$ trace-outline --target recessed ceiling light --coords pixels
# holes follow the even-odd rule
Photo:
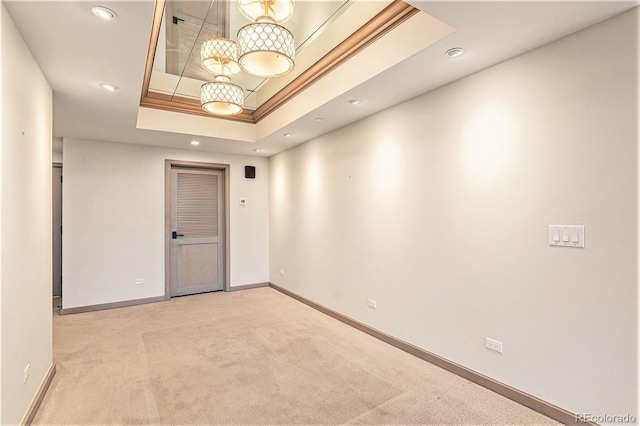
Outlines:
[[[104,89],[111,92],[114,92],[119,89],[117,86],[110,84],[101,84],[100,86]]]
[[[362,102],[360,101],[362,100],[356,99],[351,99],[347,101],[349,102],[348,103],[352,105],[357,105]]]
[[[284,133],[283,136],[286,137],[291,137],[292,135],[288,133]]]
[[[452,48],[446,51],[446,55],[452,58],[454,58],[460,56],[464,53],[464,50],[462,48],[456,47],[457,48]]]
[[[254,152],[259,152],[262,150],[255,148],[251,150]]]
[[[91,10],[94,15],[100,18],[108,21],[113,19],[117,17],[117,14],[112,10],[103,6],[94,6]]]
[[[200,142],[198,141],[194,141],[196,140],[190,142],[190,144],[194,146],[196,146],[200,145]]]
[[[322,122],[324,119],[320,117],[316,118],[313,120],[316,122]]]

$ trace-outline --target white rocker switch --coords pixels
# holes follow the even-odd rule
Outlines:
[[[548,242],[550,246],[569,247],[585,248],[584,225],[549,225]]]

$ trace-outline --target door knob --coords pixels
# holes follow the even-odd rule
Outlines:
[[[185,235],[183,234],[178,234],[177,231],[172,231],[172,239],[177,239],[177,237],[182,237]]]

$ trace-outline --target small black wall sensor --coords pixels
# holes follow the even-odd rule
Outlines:
[[[250,179],[255,179],[256,175],[256,170],[255,166],[245,166],[245,178]]]

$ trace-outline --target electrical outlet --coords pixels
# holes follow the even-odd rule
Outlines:
[[[280,269],[279,272],[279,273],[281,276],[285,276],[285,272],[284,269]]]
[[[138,285],[143,285],[145,282],[144,278],[139,278],[135,280],[135,284]]]
[[[28,363],[23,372],[23,384],[27,384],[25,383],[28,381],[29,377],[30,367],[30,363],[29,365]]]
[[[503,343],[486,337],[485,340],[485,345],[488,349],[501,353],[503,353]]]
[[[367,299],[368,308],[369,307],[373,309],[377,309],[377,301],[376,301],[372,299]]]

